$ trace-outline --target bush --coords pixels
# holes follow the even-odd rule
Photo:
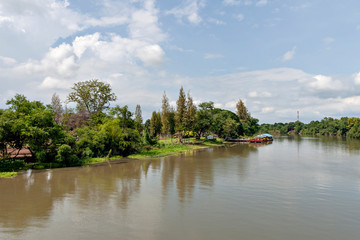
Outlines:
[[[74,166],[79,165],[80,162],[76,155],[73,152],[72,148],[69,145],[65,144],[64,144],[59,147],[57,156],[56,157],[56,161],[66,166]]]
[[[26,168],[26,165],[24,161],[20,160],[0,160],[0,172],[9,172],[21,170]]]

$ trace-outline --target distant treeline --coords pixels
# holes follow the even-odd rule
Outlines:
[[[129,110],[127,106],[117,106],[110,108],[110,102],[115,101],[118,97],[113,93],[110,85],[96,80],[91,80],[76,83],[65,101],[77,103],[75,110],[64,107],[58,95],[54,94],[51,101],[51,105],[45,105],[39,101],[30,101],[23,95],[18,94],[12,99],[7,101],[8,109],[0,109],[0,172],[1,165],[8,166],[8,160],[15,159],[27,153],[26,161],[38,163],[50,163],[61,166],[68,166],[81,165],[84,159],[94,157],[103,157],[113,155],[125,156],[141,151],[144,147],[156,144],[159,137],[178,137],[180,141],[184,137],[194,137],[198,138],[212,134],[225,138],[233,138],[245,135],[255,134],[258,130],[258,120],[252,117],[241,100],[238,101],[236,114],[227,110],[215,108],[213,102],[205,102],[195,106],[189,92],[186,96],[182,87],[179,92],[176,109],[170,106],[168,99],[164,91],[161,111],[153,113],[151,119],[143,122],[141,107],[137,104],[135,114]]]
[[[299,121],[287,123],[263,124],[259,127],[261,132],[267,132],[271,133],[275,135],[293,135],[316,136],[340,136],[352,138],[360,138],[360,118],[353,118],[344,117],[339,119],[335,119],[330,117],[326,117],[320,121],[311,121],[310,123],[306,124]]]

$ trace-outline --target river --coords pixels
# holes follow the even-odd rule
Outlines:
[[[95,167],[71,168],[40,171],[27,171],[12,179],[0,179],[0,239],[8,240],[19,239],[33,240],[52,239],[89,239],[158,239],[162,240],[195,239],[294,240],[357,240],[360,236],[360,142],[333,138],[297,138],[279,137],[272,144],[264,145],[239,144],[232,147],[209,149],[191,152],[179,156],[148,160],[131,160],[127,163],[117,164],[110,163]]]

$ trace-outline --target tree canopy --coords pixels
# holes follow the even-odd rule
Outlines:
[[[115,101],[117,98],[115,94],[112,91],[110,84],[103,83],[97,79],[90,80],[76,83],[75,83],[72,89],[75,90],[68,95],[68,101],[77,103],[79,107],[84,107],[89,114],[98,113],[108,108],[111,101]]]

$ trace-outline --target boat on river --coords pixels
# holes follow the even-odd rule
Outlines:
[[[267,133],[263,133],[265,134],[261,134],[254,137],[250,139],[249,140],[250,143],[257,143],[272,142],[273,140],[273,136]]]
[[[273,141],[273,136],[267,133],[263,133],[265,134],[261,134],[249,139],[229,139],[226,141],[231,142],[239,142],[256,143],[268,143]]]

